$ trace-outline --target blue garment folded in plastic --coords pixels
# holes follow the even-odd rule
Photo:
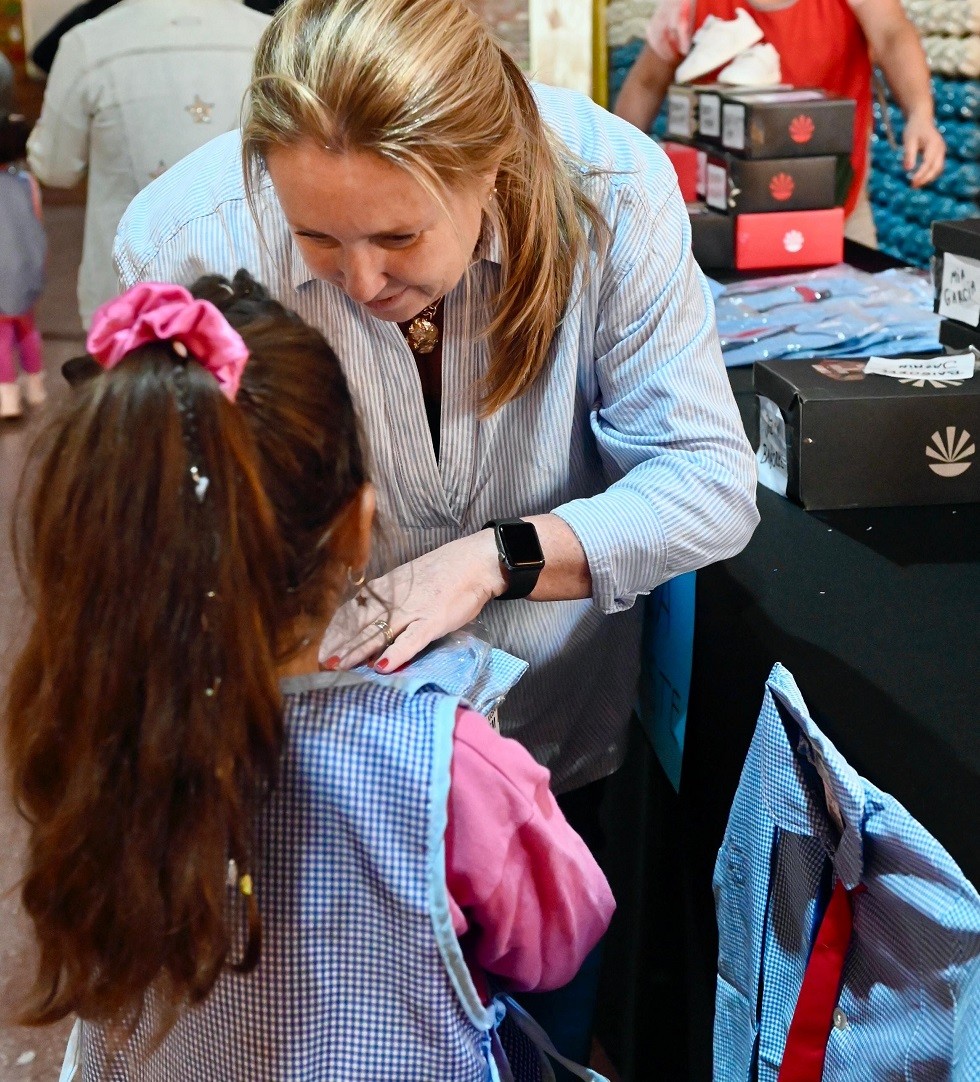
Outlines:
[[[410,662],[392,674],[381,674],[369,666],[360,666],[356,671],[381,683],[397,682],[418,689],[429,687],[457,696],[483,715],[491,715],[527,671],[529,663],[493,646],[482,637],[482,627],[472,624],[435,642]]]
[[[845,265],[801,274],[785,275],[730,284],[715,294],[716,319],[726,368],[748,365],[758,360],[829,357],[893,356],[942,351],[938,338],[939,317],[932,312],[933,288],[928,273],[904,268],[869,274]]]

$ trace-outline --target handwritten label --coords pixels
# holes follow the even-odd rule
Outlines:
[[[976,358],[972,352],[964,354],[950,355],[924,359],[870,357],[864,368],[865,373],[903,379],[953,380],[959,381],[972,378],[974,373]]]
[[[943,271],[938,310],[940,315],[957,320],[971,326],[980,326],[980,260],[948,253],[943,255]]]
[[[779,407],[771,400],[764,396],[759,396],[759,448],[757,454],[758,475],[760,483],[781,495],[786,496],[788,475],[785,421]]]

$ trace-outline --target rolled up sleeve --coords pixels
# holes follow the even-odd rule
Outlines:
[[[592,576],[594,601],[607,613],[624,610],[663,581],[738,553],[746,545],[759,519],[755,504],[756,467],[723,366],[709,287],[690,253],[690,223],[676,184],[658,204],[634,177],[623,181],[603,283],[595,339],[595,359],[598,396],[591,415],[592,432],[611,483],[604,493],[564,504],[554,510],[573,529],[586,554]]]

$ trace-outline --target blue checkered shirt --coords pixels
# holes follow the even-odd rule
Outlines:
[[[763,707],[740,781],[714,875],[720,946],[714,1045],[714,1082],[776,1082],[808,958],[832,886],[839,878],[846,889],[865,888],[853,896],[854,925],[822,1075],[824,1082],[972,1082],[980,1080],[980,896],[939,843],[893,798],[856,774],[812,721],[791,674],[778,664],[768,680]]]
[[[415,361],[396,325],[373,318],[330,282],[314,279],[295,245],[269,183],[258,194],[261,240],[244,194],[238,134],[223,135],[171,168],[136,198],[120,225],[114,252],[124,286],[146,279],[187,283],[208,271],[230,275],[245,266],[283,302],[324,333],[339,355],[371,448],[384,536],[374,574],[480,529],[489,519],[555,512],[569,524],[584,548],[592,578],[593,598],[544,604],[527,601],[492,602],[481,615],[493,644],[530,663],[529,673],[509,697],[501,731],[523,743],[550,772],[557,793],[606,775],[620,764],[637,687],[642,607],[634,602],[664,580],[739,552],[756,526],[755,465],[722,364],[709,289],[691,254],[689,221],[669,159],[643,133],[573,91],[536,87],[541,114],[570,149],[597,171],[584,182],[612,229],[612,243],[583,283],[581,269],[553,343],[546,376],[491,417],[480,418],[477,393],[490,361],[482,329],[501,279],[500,242],[491,234],[464,279],[445,299],[439,458],[435,457]]]

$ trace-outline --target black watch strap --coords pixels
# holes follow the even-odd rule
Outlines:
[[[545,563],[535,527],[524,519],[500,519],[487,521],[483,528],[493,528],[499,559],[507,578],[508,586],[504,593],[498,595],[497,600],[513,600],[527,597],[533,590]]]

